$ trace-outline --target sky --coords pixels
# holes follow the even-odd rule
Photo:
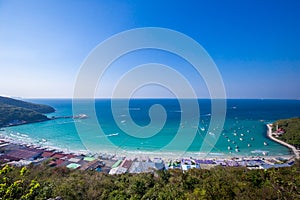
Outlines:
[[[110,1],[52,0],[38,1],[24,0],[0,0],[0,95],[28,98],[71,98],[78,73],[82,64],[92,50],[103,41],[112,36],[126,30],[145,27],[159,27],[171,29],[182,33],[192,38],[202,46],[214,61],[221,75],[228,98],[264,98],[287,99],[300,99],[300,1],[284,0],[244,0],[176,1],[148,1],[114,0]],[[189,80],[199,98],[209,98],[209,93],[203,80],[184,60],[173,54],[152,49],[131,53],[122,57],[114,63],[101,80],[95,92],[96,97],[107,97],[121,76],[133,67],[145,63],[153,62],[166,64],[172,67]],[[151,85],[138,89],[134,95],[138,97],[171,97],[175,96],[166,88]],[[175,81],[172,77],[166,76],[171,81]]]

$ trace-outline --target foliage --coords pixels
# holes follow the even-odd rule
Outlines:
[[[298,149],[300,149],[300,118],[290,118],[292,119],[287,119],[279,120],[273,123],[273,131],[275,131],[276,127],[277,123],[278,124],[278,128],[282,128],[283,129],[285,133],[278,138],[288,143],[293,145]]]
[[[9,105],[11,106],[23,108],[35,111],[39,113],[44,113],[44,114],[53,112],[56,110],[50,106],[46,105],[32,103],[23,101],[10,98],[6,97],[4,97],[0,96],[0,105],[3,104]]]
[[[35,112],[35,111],[17,107],[12,106],[3,104],[1,105],[0,106],[0,126],[8,125],[11,123],[17,124],[36,122],[48,120],[48,119],[45,115]]]
[[[29,180],[25,178],[25,175],[27,171],[26,167],[21,168],[20,170],[12,168],[7,165],[0,170],[0,199],[20,199],[25,200],[34,199],[37,195],[37,191],[39,190],[40,186],[40,185],[37,181],[33,180]]]
[[[197,169],[193,169],[183,173],[182,171],[178,170],[158,171],[154,174],[147,173],[141,174],[132,174],[110,175],[102,173],[89,171],[83,172],[79,170],[70,170],[64,167],[56,168],[51,168],[46,165],[30,166],[28,168],[14,168],[6,166],[0,171],[1,187],[1,193],[2,199],[46,199],[61,196],[64,200],[73,199],[247,199],[300,199],[300,166],[298,161],[293,167],[263,170],[251,170],[241,167],[217,167],[211,170]]]
[[[52,107],[44,105],[36,104],[34,104],[22,101],[9,98],[3,97],[0,96],[0,127],[9,125],[11,123],[15,125],[25,123],[37,122],[42,121],[49,120],[46,116],[41,113],[44,113],[53,112],[54,110]]]

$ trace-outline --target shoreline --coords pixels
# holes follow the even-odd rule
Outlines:
[[[289,159],[293,158],[294,154],[293,153],[287,154],[274,154],[269,155],[269,154],[264,155],[262,150],[253,150],[255,151],[259,151],[259,153],[237,154],[238,153],[227,154],[223,152],[208,152],[210,153],[192,151],[180,152],[173,151],[168,152],[160,151],[151,151],[133,150],[111,149],[103,149],[96,151],[85,149],[71,149],[67,147],[61,147],[50,144],[41,143],[39,142],[19,140],[9,136],[5,136],[0,134],[0,139],[4,140],[10,143],[19,145],[24,146],[28,146],[39,149],[45,149],[52,150],[58,152],[62,152],[67,154],[71,153],[72,154],[80,154],[100,156],[105,155],[105,156],[118,158],[122,157],[132,159],[143,159],[141,160],[160,158],[166,161],[172,160],[176,160],[184,158],[203,159],[218,159],[231,160],[234,158],[246,159],[261,158],[271,159],[272,158],[282,158]]]
[[[272,131],[272,126],[274,125],[270,124],[267,124],[267,128],[268,128],[267,132],[267,136],[272,140],[282,145],[287,147],[293,151],[291,152],[293,152],[296,159],[299,159],[299,153],[295,147],[294,146],[287,143],[272,136],[273,132]]]
[[[97,152],[94,152],[86,150],[73,151],[68,149],[63,149],[36,144],[17,141],[12,138],[7,137],[7,138],[0,137],[0,150],[3,152],[0,156],[1,163],[6,164],[20,166],[25,166],[31,164],[40,164],[47,160],[49,161],[48,165],[51,167],[66,167],[72,169],[101,171],[110,174],[134,173],[149,172],[153,172],[153,169],[159,170],[180,169],[183,171],[193,168],[211,169],[218,166],[227,167],[245,167],[249,169],[264,169],[284,167],[289,167],[293,165],[295,156],[291,155],[253,155],[249,156],[243,155],[211,155],[207,154],[189,155],[188,153],[180,154],[169,154],[159,153],[155,154],[150,152],[146,154],[142,152],[106,152],[105,150]]]
[[[63,119],[69,119],[67,118],[74,119],[83,119],[89,117],[85,114],[74,115],[68,116],[53,116],[49,118],[47,115],[43,114],[43,115],[47,117],[44,119],[32,121],[21,121],[17,123],[13,123],[5,124],[0,125],[0,129],[2,130],[2,129],[11,127],[24,125],[29,124],[38,123],[52,120]],[[46,114],[50,114],[52,113],[48,113]]]
[[[53,167],[66,167],[72,169],[101,171],[110,174],[134,173],[149,172],[153,172],[153,169],[159,170],[178,169],[185,171],[192,168],[210,169],[218,166],[227,167],[245,167],[249,169],[264,169],[284,167],[289,167],[293,165],[294,161],[293,157],[287,156],[255,156],[247,157],[243,156],[221,157],[198,157],[178,156],[171,157],[147,155],[135,155],[129,156],[127,155],[99,153],[92,154],[89,152],[68,152],[59,150],[52,148],[51,149],[33,145],[27,145],[24,143],[20,143],[5,139],[0,139],[0,148],[3,153],[0,156],[1,164],[5,165],[6,164],[18,166],[25,166],[31,164],[40,164],[45,161],[49,161],[48,166]]]
[[[68,154],[80,154],[100,156],[104,155],[110,157],[118,158],[122,157],[130,159],[142,159],[140,160],[160,158],[166,161],[180,159],[184,158],[203,159],[216,159],[231,160],[235,158],[245,159],[262,158],[270,159],[271,158],[283,158],[290,159],[294,157],[299,158],[299,154],[295,148],[295,147],[273,137],[272,132],[271,124],[267,124],[268,129],[267,131],[267,135],[269,139],[289,148],[292,149],[293,152],[288,155],[273,155],[253,154],[238,154],[234,153],[232,154],[228,154],[221,152],[212,152],[208,153],[200,152],[162,152],[158,151],[154,152],[146,151],[122,150],[110,149],[112,150],[104,149],[100,150],[96,152],[85,149],[79,149],[77,150],[66,148],[57,147],[52,145],[46,145],[42,143],[29,142],[17,140],[13,138],[8,136],[4,136],[4,137],[0,135],[0,139],[4,140],[9,143],[24,146],[29,146],[33,148],[40,149],[45,149],[52,150],[58,152],[62,152]]]
[[[40,144],[22,142],[9,137],[1,137],[0,135],[0,140],[16,145],[24,146],[36,149],[51,151],[59,152],[67,154],[72,154],[77,155],[84,154],[82,155],[104,156],[112,158],[121,158],[121,157],[132,160],[136,159],[141,160],[145,160],[149,159],[152,160],[158,158],[162,159],[163,161],[167,162],[171,160],[180,160],[186,158],[198,159],[219,160],[250,159],[274,159],[279,158],[290,159],[294,157],[294,155],[262,155],[258,154],[248,155],[228,154],[218,153],[210,152],[212,153],[190,152],[179,153],[177,152],[160,152],[126,151],[125,150],[121,151],[114,151],[114,152],[104,149],[100,152],[93,152],[86,149],[73,150],[66,148],[62,148]]]

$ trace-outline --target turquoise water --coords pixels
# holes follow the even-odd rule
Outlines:
[[[223,156],[249,156],[262,155],[262,152],[266,152],[270,155],[289,155],[290,151],[285,147],[270,140],[266,136],[266,124],[281,118],[300,117],[300,100],[227,100],[226,118],[224,126],[219,136],[215,130],[208,131],[208,127],[211,119],[211,102],[207,99],[198,100],[200,111],[200,116],[196,116],[193,109],[188,109],[184,111],[185,116],[184,121],[182,117],[183,112],[180,108],[178,100],[172,99],[135,99],[130,101],[129,107],[123,105],[121,100],[117,100],[116,106],[118,113],[113,116],[111,108],[111,100],[96,100],[94,107],[96,111],[97,117],[93,118],[93,112],[87,108],[87,101],[83,101],[77,107],[77,111],[88,115],[89,117],[85,119],[58,119],[49,121],[6,128],[0,134],[4,137],[8,137],[21,142],[73,151],[89,151],[97,153],[101,152],[112,153],[129,153],[133,154],[137,153],[161,155],[170,153],[175,155],[184,154],[195,156],[200,156],[205,154]],[[29,101],[51,105],[57,110],[48,116],[68,116],[73,115],[72,110],[72,100],[68,99],[31,99]],[[149,114],[150,107],[158,103],[164,107],[166,116],[166,120],[161,129],[157,128],[160,124],[163,114],[159,114],[152,119],[153,125],[153,127],[146,127],[151,121]],[[209,152],[201,152],[201,147],[206,136],[209,141],[216,141],[216,143]],[[176,139],[179,129],[185,137],[178,143],[168,148],[166,146]],[[131,118],[140,128],[133,137],[131,132],[136,131],[130,124]],[[144,137],[152,133],[156,133],[149,137]],[[183,145],[188,143],[188,149]],[[189,103],[188,100],[179,100]],[[153,119],[159,119],[157,122]]]

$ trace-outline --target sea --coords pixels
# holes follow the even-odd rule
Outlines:
[[[72,152],[81,152],[86,153],[124,155],[130,156],[179,157],[187,156],[192,157],[206,157],[261,156],[265,155],[274,156],[287,156],[292,154],[289,149],[267,138],[267,129],[266,124],[271,123],[277,120],[295,117],[300,117],[300,100],[246,99],[225,99],[225,113],[212,112],[213,101],[209,99],[94,99],[82,99],[75,102],[71,99],[25,99],[31,102],[49,105],[55,108],[56,112],[48,114],[49,118],[57,118],[47,121],[3,128],[0,132],[1,137],[21,143]],[[181,105],[193,105],[192,100],[198,108],[182,109]],[[78,116],[83,113],[86,117]],[[219,120],[213,124],[212,120]],[[223,115],[224,121],[219,115]]]

